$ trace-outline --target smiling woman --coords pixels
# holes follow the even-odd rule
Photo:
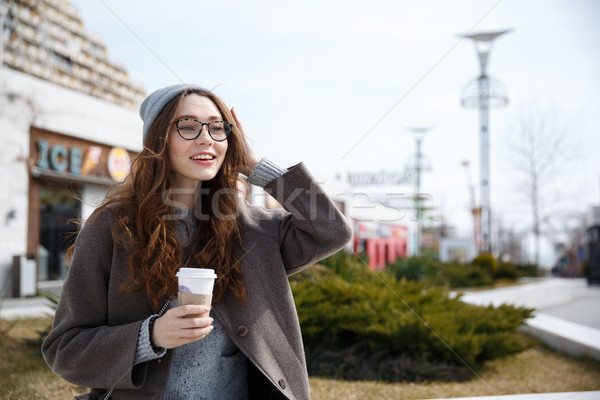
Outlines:
[[[299,324],[287,277],[302,270],[343,247],[352,238],[352,230],[339,211],[302,164],[284,170],[253,152],[236,114],[211,92],[195,85],[179,84],[154,91],[141,105],[144,148],[133,162],[132,172],[122,184],[114,186],[103,203],[87,221],[70,250],[71,264],[51,331],[43,345],[43,356],[56,374],[73,383],[92,388],[92,395],[121,399],[155,398],[174,399],[308,399],[310,392]],[[182,267],[213,269],[216,276],[212,305],[178,304],[177,271]],[[245,203],[237,188],[244,173],[249,183],[264,187],[284,208],[270,211]]]

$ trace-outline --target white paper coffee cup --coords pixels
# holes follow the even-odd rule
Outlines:
[[[211,306],[212,301],[212,293],[215,280],[217,277],[213,269],[187,268],[180,268],[176,275],[178,278],[178,305],[188,305],[190,304]],[[210,314],[208,313],[187,315],[186,318],[199,317],[206,317]]]
[[[180,268],[176,275],[178,278],[178,292],[198,294],[212,294],[215,280],[217,277],[213,269],[191,268]]]

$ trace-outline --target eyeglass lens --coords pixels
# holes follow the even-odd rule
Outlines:
[[[176,122],[177,130],[181,137],[187,140],[192,140],[198,137],[201,133],[203,126],[207,124],[208,132],[212,139],[216,141],[223,141],[227,138],[231,130],[231,125],[223,121],[215,121],[208,123],[202,123],[198,121],[190,119],[183,119]]]

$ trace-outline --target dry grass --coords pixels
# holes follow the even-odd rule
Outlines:
[[[520,354],[488,363],[478,378],[462,383],[401,383],[393,384],[377,382],[348,382],[312,377],[310,381],[313,400],[358,399],[362,400],[411,399],[429,399],[455,397],[574,391],[600,390],[600,362],[587,359],[571,358],[550,350],[542,346],[537,346]],[[72,385],[57,377],[51,372],[43,360],[39,351],[23,341],[27,338],[36,338],[36,330],[44,328],[50,323],[50,319],[24,319],[15,321],[0,321],[0,387],[2,399],[12,400],[33,398],[40,399],[71,398],[77,394],[83,393],[85,389]]]
[[[313,399],[318,400],[350,399],[371,400],[394,399],[428,399],[477,396],[487,396],[516,394],[600,390],[600,362],[592,360],[568,357],[539,345],[531,349],[517,355],[487,363],[485,369],[469,382],[437,383],[397,383],[393,384],[377,382],[344,382],[312,377],[310,381]]]
[[[0,321],[0,397],[6,400],[71,398],[77,394],[83,393],[84,389],[70,384],[55,376],[50,370],[44,361],[39,350],[24,341],[28,339],[34,339],[38,336],[36,331],[47,327],[52,321],[48,318],[39,318],[37,319],[26,319],[14,321]]]

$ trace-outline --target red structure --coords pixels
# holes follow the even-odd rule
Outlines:
[[[407,257],[407,228],[402,226],[378,224],[373,222],[356,222],[353,248],[355,253],[358,254],[362,252],[366,253],[369,259],[369,267],[374,270],[382,270],[386,264],[393,263],[398,257]]]

